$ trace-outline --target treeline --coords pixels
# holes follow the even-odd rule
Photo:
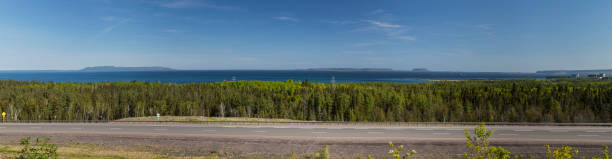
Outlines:
[[[184,84],[141,82],[65,83],[8,81],[0,81],[0,111],[7,112],[7,120],[111,120],[130,117],[153,116],[157,113],[176,116],[215,116],[238,117],[278,118],[325,121],[398,121],[479,122],[612,122],[612,80],[568,79],[542,80],[526,79],[524,80],[478,81],[455,81],[413,84],[385,83],[350,83],[332,84],[287,81],[281,82],[246,81]]]

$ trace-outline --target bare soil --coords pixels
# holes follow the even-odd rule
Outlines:
[[[161,154],[175,156],[204,156],[219,153],[229,153],[238,158],[248,158],[248,156],[275,155],[286,155],[292,152],[299,154],[311,154],[319,150],[324,145],[329,145],[332,157],[339,158],[349,158],[357,156],[366,156],[370,154],[381,158],[388,155],[389,147],[387,142],[391,141],[398,145],[404,145],[409,150],[414,149],[418,151],[418,158],[449,158],[462,155],[465,150],[464,140],[457,139],[387,138],[353,138],[309,137],[275,137],[253,136],[209,135],[174,135],[152,134],[118,133],[88,133],[70,132],[0,131],[0,144],[16,145],[21,137],[37,137],[44,136],[52,138],[52,143],[63,144],[74,143],[93,144],[108,147],[118,147],[141,151],[148,151]],[[589,156],[600,154],[602,145],[612,145],[610,141],[538,140],[507,140],[502,138],[492,140],[492,145],[502,146],[514,155],[525,154],[543,154],[545,144],[558,145],[569,145],[580,150],[580,155]]]

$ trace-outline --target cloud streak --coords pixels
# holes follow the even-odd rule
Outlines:
[[[406,32],[411,28],[401,25],[388,22],[392,18],[392,14],[388,13],[382,9],[378,9],[371,12],[369,12],[369,16],[365,18],[365,20],[350,21],[350,20],[339,21],[329,20],[324,22],[332,24],[347,25],[353,25],[356,27],[351,31],[358,32],[376,32],[382,34],[390,39],[402,40],[406,40],[411,41],[417,40],[417,38],[411,35],[407,35]],[[368,45],[352,45],[357,47],[370,46]]]
[[[353,47],[367,47],[372,46],[385,44],[384,42],[376,41],[374,42],[369,42],[357,43],[350,45]]]
[[[417,39],[414,36],[406,35],[406,32],[410,29],[406,27],[398,24],[393,24],[385,22],[372,20],[363,20],[364,23],[365,21],[368,25],[365,27],[363,27],[355,29],[355,31],[372,31],[381,33],[390,38],[395,39],[406,40],[413,41]]]
[[[492,26],[489,24],[479,24],[481,25],[476,25],[476,27],[482,29],[487,30],[491,29]]]
[[[177,9],[190,8],[207,8],[211,9],[230,10],[234,10],[239,8],[234,6],[219,5],[209,1],[203,0],[175,0],[177,1],[173,1],[159,4],[161,7]]]
[[[120,19],[120,20],[112,25],[106,27],[95,36],[95,38],[105,35],[112,32],[114,30],[121,25],[129,21],[131,19]],[[117,21],[117,18],[114,18],[113,21]],[[107,21],[108,20],[102,19],[105,21]]]
[[[360,22],[356,21],[342,20],[341,20],[323,20],[322,22],[333,24],[343,25],[350,24],[355,24]]]
[[[167,29],[165,30],[164,31],[164,32],[171,33],[177,33],[181,31],[174,29]]]
[[[412,36],[397,36],[396,38],[400,39],[413,41],[417,39],[416,38]]]
[[[299,20],[299,19],[291,17],[285,16],[281,16],[277,17],[273,17],[273,18],[278,20],[287,21],[298,22]]]
[[[101,19],[106,22],[111,22],[117,19],[113,16],[105,16],[107,17],[102,17]]]
[[[364,20],[364,21],[376,26],[384,28],[399,28],[403,26],[400,25],[387,23],[378,21],[370,20]]]

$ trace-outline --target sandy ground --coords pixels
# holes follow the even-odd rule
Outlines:
[[[370,154],[374,156],[388,156],[389,147],[387,142],[391,141],[398,145],[404,145],[409,149],[417,149],[419,158],[446,158],[461,155],[465,150],[464,139],[428,139],[394,138],[380,137],[376,138],[310,137],[275,137],[257,136],[203,135],[176,135],[121,133],[90,133],[68,132],[4,131],[0,131],[0,144],[17,144],[20,138],[31,136],[33,137],[44,136],[52,138],[52,142],[60,144],[65,143],[78,143],[93,144],[111,147],[136,147],[143,151],[149,151],[176,156],[199,156],[222,152],[231,153],[237,156],[248,156],[260,154],[267,154],[284,155],[293,152],[300,154],[316,152],[324,145],[329,145],[332,156],[339,158],[345,158],[357,156],[366,156]],[[601,152],[601,145],[612,145],[609,141],[543,140],[509,140],[501,138],[492,140],[492,145],[502,146],[515,154],[525,154],[544,153],[544,144],[559,145],[569,145],[579,149],[582,155],[590,156]]]

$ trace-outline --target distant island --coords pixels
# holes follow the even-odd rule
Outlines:
[[[392,69],[388,68],[311,68],[306,70],[310,71],[393,71]]]
[[[544,70],[538,71],[535,73],[550,74],[594,74],[603,73],[612,74],[612,69],[599,69],[597,70]]]
[[[93,67],[87,67],[83,69],[79,70],[81,71],[92,72],[107,72],[126,71],[171,71],[175,70],[175,69],[164,67],[160,67],[156,66],[152,67],[127,67],[107,66],[95,66]]]
[[[394,70],[390,68],[310,68],[305,70],[312,71],[397,71],[399,70]],[[425,68],[415,68],[410,71],[412,72],[433,72]],[[406,69],[405,71],[407,71]]]
[[[431,71],[425,68],[415,68],[411,70],[414,72],[429,72]]]

